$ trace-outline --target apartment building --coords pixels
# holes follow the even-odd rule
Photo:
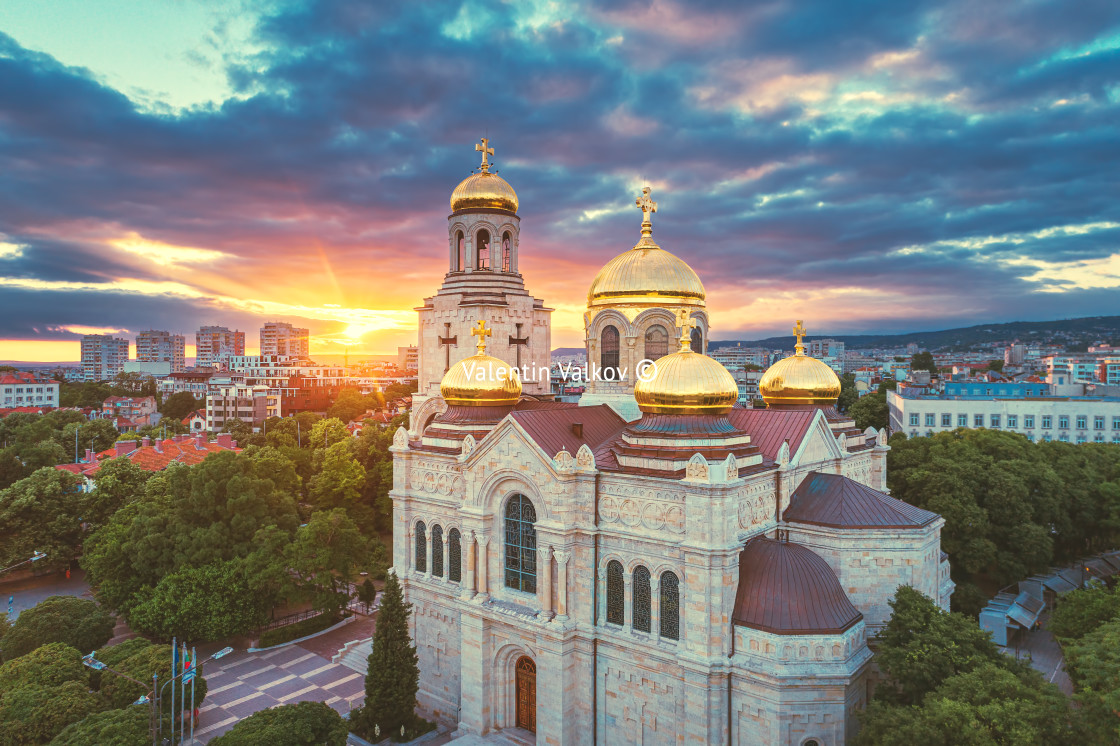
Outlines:
[[[30,373],[21,371],[0,373],[0,408],[5,409],[24,407],[48,407],[57,408],[59,404],[59,382]]]
[[[245,356],[245,333],[218,326],[202,326],[196,334],[196,366],[223,369],[227,368],[229,356]]]
[[[136,339],[136,361],[140,363],[170,363],[169,373],[176,373],[185,370],[185,339],[183,335],[173,334],[167,331],[147,330],[138,333]]]
[[[310,358],[309,351],[309,330],[305,328],[298,328],[289,323],[281,322],[267,322],[260,330],[260,356],[286,356],[298,360],[305,360]],[[243,349],[240,354],[245,354]]]
[[[418,371],[418,347],[414,346],[398,347],[398,366],[401,370],[414,371]]]
[[[84,335],[81,339],[81,357],[82,381],[101,381],[113,379],[124,370],[124,365],[129,359],[130,342],[126,339],[105,335]]]
[[[269,387],[261,385],[248,385],[228,378],[223,380],[212,380],[206,399],[205,419],[207,431],[214,432],[221,430],[225,426],[227,421],[235,418],[258,428],[269,416],[281,416],[279,396],[270,392]]]

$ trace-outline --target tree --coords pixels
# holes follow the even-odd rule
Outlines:
[[[319,610],[340,611],[347,603],[349,596],[347,583],[354,577],[355,570],[367,561],[370,553],[369,542],[342,508],[329,511],[319,511],[313,514],[308,524],[297,531],[296,537],[286,551],[287,565],[297,577],[300,586]]]
[[[1070,711],[1064,697],[1056,687],[1043,681],[1038,673],[1029,669],[1015,673],[996,662],[987,662],[970,671],[950,677],[918,705],[899,707],[876,698],[860,717],[861,729],[855,745],[894,746],[929,745],[933,746],[1047,744],[1070,743],[1072,739]]]
[[[911,360],[911,371],[925,370],[935,374],[938,369],[931,353],[926,349],[915,354]]]
[[[1,641],[4,660],[9,661],[23,656],[48,643],[63,643],[83,652],[90,652],[101,646],[111,638],[115,624],[115,619],[93,601],[72,596],[52,596],[42,601],[34,607],[21,613]]]
[[[0,695],[0,746],[23,744],[46,744],[69,725],[106,708],[103,699],[89,691],[85,681],[68,681],[56,687],[37,686],[33,685],[13,690]]]
[[[366,698],[363,706],[351,713],[351,721],[359,735],[372,736],[377,725],[381,733],[397,735],[403,725],[407,729],[415,727],[417,719],[415,712],[419,673],[416,648],[412,645],[407,623],[413,606],[404,601],[400,583],[394,574],[389,574],[384,591],[371,652],[368,659],[368,671],[365,681]]]
[[[847,411],[848,415],[854,420],[857,427],[864,431],[868,426],[878,430],[889,426],[889,413],[885,395],[877,393],[871,393],[860,398],[850,405]]]
[[[83,719],[68,726],[51,742],[51,746],[88,746],[93,743],[102,746],[148,746],[151,742],[149,731],[149,710],[147,706],[131,706],[123,709],[113,709],[88,715]]]
[[[69,681],[85,682],[87,678],[79,651],[64,643],[56,642],[43,645],[29,653],[0,665],[0,694],[20,688],[31,686],[57,687]]]
[[[135,501],[143,495],[147,483],[152,474],[127,458],[120,457],[103,460],[94,478],[96,488],[90,495],[89,506],[85,517],[86,521],[94,525],[102,525],[118,510],[126,504]]]
[[[213,746],[274,746],[278,744],[320,744],[324,746],[344,746],[347,741],[349,729],[345,720],[329,706],[322,702],[301,702],[259,711],[236,723],[230,731],[212,741]]]
[[[59,445],[67,450],[67,454],[72,457],[76,433],[78,442],[78,458],[84,458],[86,449],[90,449],[97,453],[110,449],[117,440],[119,435],[112,420],[108,419],[97,419],[90,421],[85,421],[81,423],[68,423],[63,429],[59,437]]]
[[[335,418],[344,423],[348,423],[354,420],[372,406],[369,398],[363,395],[356,389],[343,389],[339,394],[334,403],[328,411],[328,418]]]
[[[881,685],[875,695],[893,704],[911,705],[920,703],[925,696],[939,687],[952,676],[970,671],[985,663],[1011,661],[1004,656],[990,639],[989,633],[978,628],[974,621],[963,615],[943,611],[930,599],[910,586],[900,586],[890,604],[893,616],[879,637],[879,651],[876,657],[880,668],[891,680],[891,685]]]
[[[201,408],[200,402],[196,399],[192,393],[185,391],[174,393],[165,400],[160,408],[160,412],[167,418],[180,421],[196,410]]]
[[[1002,372],[1004,367],[1004,360],[1000,359],[996,359],[988,362],[987,369],[991,371]]]
[[[309,436],[305,430],[303,434],[304,443],[314,449],[328,449],[333,445],[347,440],[352,437],[343,422],[336,418],[327,418],[314,423]]]
[[[325,509],[356,506],[366,481],[365,468],[353,457],[350,439],[335,443],[325,450],[320,471],[311,481],[310,495],[318,508]]]
[[[27,559],[36,551],[45,552],[48,556],[37,563],[39,567],[66,568],[82,546],[83,530],[81,522],[88,504],[88,495],[80,490],[78,476],[53,468],[43,468],[0,492],[0,524],[4,533],[0,546],[0,566],[8,566]]]
[[[1103,624],[1120,617],[1120,585],[1110,589],[1103,585],[1098,584],[1088,589],[1079,589],[1072,591],[1061,597],[1046,627],[1057,637],[1067,640],[1075,640],[1094,630]]]
[[[850,373],[846,373],[840,378],[841,384],[841,391],[837,401],[837,408],[842,412],[848,412],[850,408],[860,397],[857,388],[854,374]]]
[[[358,598],[360,602],[364,604],[367,614],[370,607],[376,600],[376,589],[371,579],[367,577],[358,587]]]
[[[1120,620],[1112,620],[1087,633],[1077,641],[1065,646],[1069,674],[1075,688],[1074,699],[1080,705],[1082,722],[1093,738],[1092,743],[1120,743],[1120,655]]]
[[[276,594],[258,591],[251,583],[243,557],[196,567],[184,566],[162,578],[150,593],[140,593],[142,601],[134,605],[128,618],[133,630],[163,639],[177,638],[200,642],[216,640],[246,634],[266,621],[271,610],[279,600]]]

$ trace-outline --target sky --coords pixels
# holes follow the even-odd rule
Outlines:
[[[473,144],[487,136],[496,152],[492,162],[521,198],[520,268],[531,293],[553,308],[553,345],[580,346],[587,289],[600,266],[637,242],[641,217],[633,201],[647,184],[659,206],[653,236],[694,268],[705,285],[714,339],[748,339],[786,333],[801,318],[812,335],[913,331],[1003,321],[1120,314],[1120,2],[1039,0],[676,2],[406,2],[238,0],[0,0],[0,360],[77,360],[80,334],[166,329],[188,336],[204,323],[246,330],[251,353],[264,320],[287,320],[312,329],[312,353],[385,353],[415,341],[416,306],[437,290],[447,269],[447,199],[478,162]]]

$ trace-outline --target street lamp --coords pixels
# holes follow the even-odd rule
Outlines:
[[[133,705],[151,704],[149,720],[149,733],[155,746],[157,735],[155,702],[152,697],[155,693],[155,688],[157,681],[157,676],[153,675],[152,689],[136,700]],[[95,658],[96,650],[81,658],[83,665],[100,672],[107,671],[144,687],[148,687],[145,683],[125,674],[110,668]]]
[[[0,573],[6,572],[24,564],[35,562],[46,557],[46,553],[36,550],[30,558],[22,561],[6,568],[0,569]]]
[[[158,710],[159,734],[162,738],[162,711],[163,691],[168,684],[172,684],[172,692],[171,741],[174,742],[175,734],[175,689],[174,682],[182,677],[182,691],[181,698],[185,699],[186,684],[191,682],[191,717],[190,736],[192,744],[194,737],[194,720],[193,716],[194,704],[194,687],[193,683],[196,673],[200,668],[201,664],[224,657],[234,651],[232,647],[228,646],[216,652],[200,663],[194,663],[191,668],[175,674],[160,687],[154,701],[154,707]],[[192,661],[197,661],[197,655],[192,647]],[[184,735],[182,726],[179,733],[181,741]],[[156,743],[154,736],[152,744]]]

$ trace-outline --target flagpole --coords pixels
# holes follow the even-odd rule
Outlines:
[[[197,656],[196,649],[192,647],[191,655],[192,663],[191,695],[190,722],[190,745],[194,746],[194,734],[195,720],[194,716],[195,708],[195,680],[198,676],[197,663]]]
[[[174,715],[175,701],[176,681],[178,670],[177,660],[178,650],[177,638],[173,636],[172,646],[171,697],[170,741],[173,745],[175,734],[175,719]]]

